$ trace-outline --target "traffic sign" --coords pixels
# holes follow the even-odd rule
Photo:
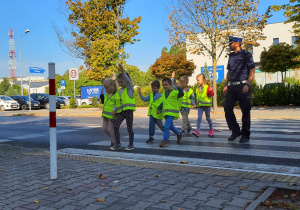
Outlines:
[[[29,67],[30,71],[30,73],[38,73],[42,74],[46,71],[44,69],[37,67]]]
[[[61,89],[65,89],[65,80],[61,80],[60,82],[61,86]]]
[[[79,75],[78,68],[69,68],[69,80],[78,80],[79,79]]]

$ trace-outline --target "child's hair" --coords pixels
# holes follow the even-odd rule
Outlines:
[[[157,80],[156,80],[152,82],[151,85],[153,87],[157,87],[159,90],[160,86],[160,82]]]
[[[187,84],[189,81],[189,80],[187,76],[182,76],[181,79],[185,81]]]
[[[202,76],[204,83],[205,84],[209,86],[210,87],[212,87],[212,83],[207,79],[206,79],[204,74],[198,74],[196,78],[200,77],[201,76]]]
[[[116,92],[118,89],[116,81],[112,79],[105,79],[103,83],[103,85],[106,84],[114,91],[112,92]]]
[[[170,78],[165,78],[161,81],[164,82],[168,82],[171,86],[172,84],[172,82]]]
[[[123,73],[120,73],[117,77],[117,79],[125,79]],[[126,71],[126,74],[130,80],[131,80],[129,75]]]

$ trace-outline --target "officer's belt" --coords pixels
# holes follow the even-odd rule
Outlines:
[[[239,81],[233,82],[229,81],[228,84],[229,85],[237,85],[247,83],[247,80],[242,80],[244,81]]]

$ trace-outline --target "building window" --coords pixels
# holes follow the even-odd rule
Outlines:
[[[298,41],[299,37],[297,36],[292,36],[292,45],[294,48],[298,46],[300,44],[294,42]]]
[[[279,38],[273,38],[273,44],[275,45],[279,44]]]

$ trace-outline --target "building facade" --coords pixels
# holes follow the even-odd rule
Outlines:
[[[271,45],[285,42],[287,44],[296,46],[295,41],[297,40],[297,36],[293,32],[293,28],[292,30],[293,23],[288,23],[281,22],[277,23],[267,24],[262,32],[267,39],[258,41],[259,45],[258,47],[254,47],[251,51],[256,67],[255,79],[258,85],[262,85],[263,86],[268,83],[272,83],[281,82],[281,71],[274,74],[270,73],[264,73],[260,71],[260,55],[265,47],[267,51]],[[193,61],[196,66],[196,68],[193,74],[189,79],[191,85],[196,84],[196,76],[201,73],[203,73],[203,69],[206,62],[212,78],[212,61],[211,56],[207,55],[196,55],[187,53],[187,60]],[[221,82],[226,77],[227,71],[228,56],[224,51],[217,64],[217,82]],[[288,77],[294,77],[300,80],[300,70],[289,70],[286,75]],[[217,54],[219,54],[219,50]]]

